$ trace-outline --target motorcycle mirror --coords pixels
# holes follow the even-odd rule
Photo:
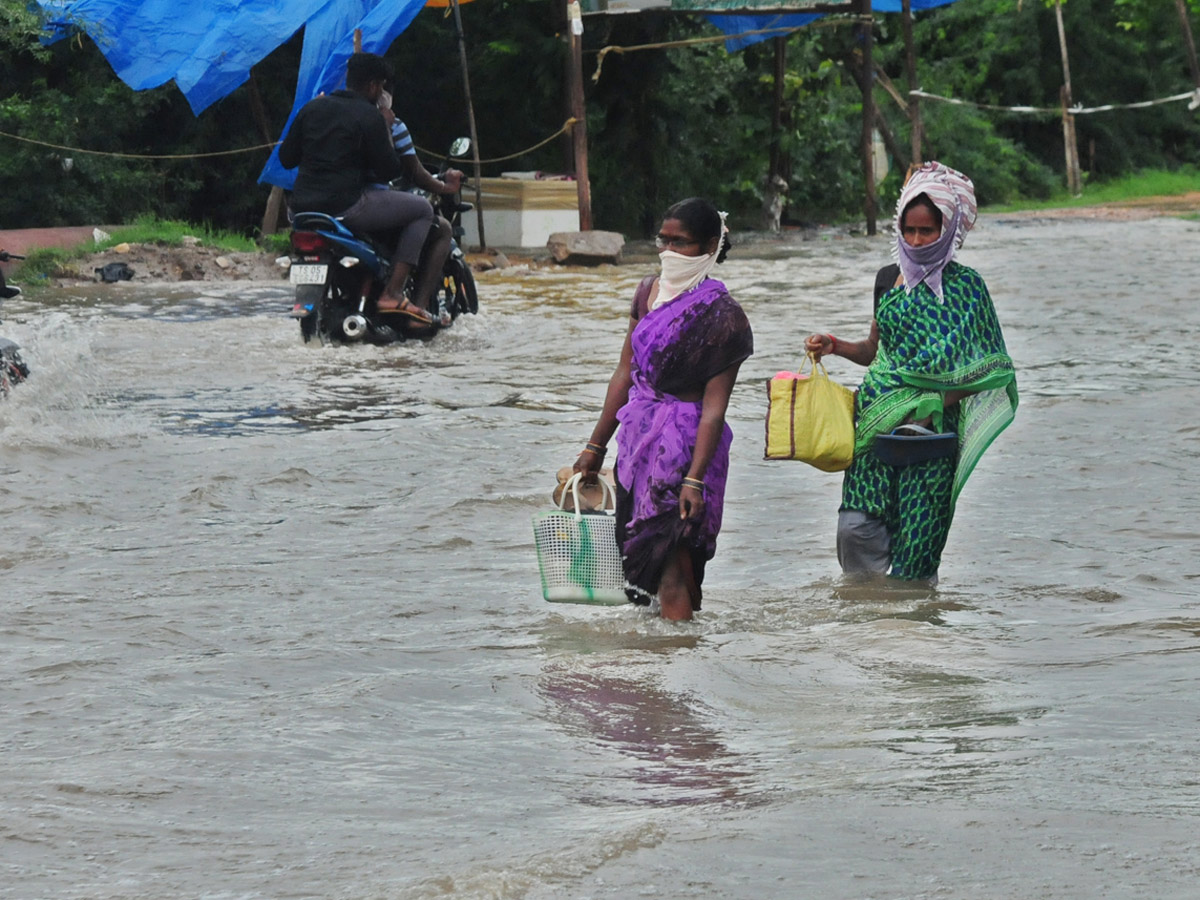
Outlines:
[[[459,137],[453,141],[450,148],[449,155],[452,157],[459,157],[464,156],[471,150],[471,140],[467,137]]]

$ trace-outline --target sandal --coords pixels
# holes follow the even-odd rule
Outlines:
[[[431,316],[407,299],[384,298],[377,302],[378,312],[382,314],[397,314],[402,315],[422,325],[432,325],[433,321]]]

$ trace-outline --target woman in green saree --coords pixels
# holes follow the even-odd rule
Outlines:
[[[977,272],[952,260],[977,216],[973,184],[966,176],[935,161],[917,168],[906,183],[897,206],[897,263],[889,280],[893,284],[879,295],[869,338],[859,342],[841,341],[826,333],[808,336],[805,349],[819,356],[834,353],[868,368],[855,400],[856,436],[854,461],[845,476],[838,525],[838,557],[845,574],[883,574],[935,584],[958,495],[984,451],[1014,417],[1017,404],[1015,374],[986,285]],[[958,439],[945,442],[951,454],[906,465],[886,464],[876,452],[875,440],[894,431],[899,434],[955,433]]]

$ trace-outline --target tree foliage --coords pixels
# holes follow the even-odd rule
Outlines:
[[[799,223],[854,217],[862,210],[860,47],[857,31],[848,24],[801,29],[787,39],[780,132],[772,134],[775,50],[769,41],[729,55],[721,43],[696,43],[606,55],[599,79],[592,81],[601,47],[682,42],[714,32],[699,18],[659,13],[586,18],[584,72],[595,226],[642,236],[652,232],[664,207],[686,195],[704,195],[731,211],[740,225],[756,225],[773,141],[788,185],[788,218]],[[0,0],[0,224],[6,227],[121,222],[148,213],[252,234],[261,219],[268,188],[255,182],[268,153],[261,145],[278,137],[291,106],[300,52],[299,35],[257,65],[251,80],[196,118],[174,85],[135,93],[118,81],[92,41],[81,37],[43,48],[37,41],[39,22],[25,0]],[[512,170],[571,171],[571,141],[558,133],[569,115],[565,23],[561,0],[491,0],[462,7],[463,34],[484,176]],[[920,89],[982,105],[1057,107],[1063,76],[1053,5],[1025,0],[972,0],[917,14],[913,27]],[[1137,102],[1191,90],[1192,82],[1176,4],[1167,0],[1069,0],[1062,8],[1069,45],[1073,100],[1085,106]],[[1063,180],[1062,124],[1056,112],[1033,116],[923,101],[924,157],[940,159],[971,174],[983,203],[1046,195]],[[395,104],[429,162],[469,127],[454,19],[430,8],[419,15],[388,52],[398,74]],[[1149,108],[1077,117],[1080,157],[1090,179],[1103,181],[1141,168],[1200,165],[1200,118],[1182,102]],[[906,112],[879,87],[874,97],[898,155],[880,189],[881,211],[894,199],[906,166],[910,132]],[[901,92],[907,86],[899,15],[879,15],[875,27],[877,66]],[[1187,0],[1195,24],[1200,0]]]

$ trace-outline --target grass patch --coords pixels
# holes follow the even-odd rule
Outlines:
[[[232,232],[216,231],[208,227],[172,220],[162,220],[152,216],[139,217],[131,224],[114,229],[111,237],[98,243],[86,245],[82,248],[84,253],[103,251],[121,243],[154,243],[167,246],[179,246],[183,244],[183,238],[188,236],[198,238],[201,244],[230,252],[251,252],[260,249],[253,239]]]
[[[1174,196],[1200,190],[1200,170],[1190,167],[1174,171],[1154,170],[1141,172],[1105,182],[1085,185],[1081,197],[1074,197],[1063,190],[1045,200],[1022,200],[1014,203],[987,207],[986,212],[1008,212],[1030,210],[1080,207],[1165,196]]]
[[[28,286],[44,282],[53,274],[61,271],[75,259],[83,256],[85,253],[61,248],[40,248],[26,251],[25,258],[11,280]]]
[[[15,280],[25,284],[36,285],[69,270],[75,261],[112,248],[122,243],[137,244],[156,244],[164,246],[183,246],[185,237],[197,238],[202,246],[211,247],[227,252],[248,252],[271,251],[277,241],[283,241],[286,247],[287,235],[272,235],[262,248],[253,239],[237,233],[211,229],[207,226],[143,215],[127,225],[114,228],[110,236],[98,242],[89,241],[70,248],[41,248],[28,251]]]
[[[271,235],[265,235],[260,238],[260,249],[275,256],[286,255],[290,252],[291,248],[290,237],[290,231],[285,230]]]

